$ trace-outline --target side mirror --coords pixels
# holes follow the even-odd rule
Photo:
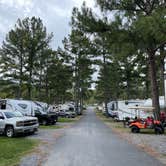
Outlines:
[[[2,116],[0,116],[0,119],[3,120],[4,120],[4,117]]]

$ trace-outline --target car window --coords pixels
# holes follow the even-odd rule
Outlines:
[[[27,107],[27,104],[22,104],[20,103],[17,105],[24,109],[28,108]]]
[[[15,117],[22,117],[23,116],[20,112],[16,111],[17,112],[4,112],[4,113],[7,119],[8,118],[9,119]]]
[[[4,112],[4,113],[7,119],[8,117],[8,119],[11,118],[16,117],[14,113],[10,112]]]

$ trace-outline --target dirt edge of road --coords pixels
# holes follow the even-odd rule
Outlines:
[[[113,132],[121,138],[124,139],[131,144],[135,146],[139,149],[145,152],[151,156],[155,158],[161,162],[162,164],[166,165],[166,155],[158,152],[153,148],[151,148],[148,144],[147,145],[145,141],[142,143],[138,142],[133,139],[136,139],[132,136],[134,136],[134,134],[123,131],[123,132],[117,128],[113,126],[110,122],[107,122],[109,121],[104,119],[106,118],[101,117],[103,116],[98,115],[97,116],[100,120],[104,122],[105,125],[112,129]],[[116,123],[118,122],[113,122]]]

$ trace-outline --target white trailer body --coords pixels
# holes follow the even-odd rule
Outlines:
[[[139,116],[141,118],[147,118],[145,117],[150,116],[152,115],[142,110],[134,110],[130,109],[131,107],[142,106],[144,104],[144,100],[130,100],[128,101],[113,101],[108,104],[108,111],[111,115],[111,113],[116,113],[117,115],[117,119],[121,121],[125,119],[127,117],[132,118],[136,118],[134,117]]]
[[[41,110],[43,109],[32,101],[24,100],[6,99],[3,99],[1,100],[0,101],[1,105],[1,109],[9,109],[14,111],[18,111],[22,113],[23,115],[28,116],[35,116],[35,111],[37,110]]]

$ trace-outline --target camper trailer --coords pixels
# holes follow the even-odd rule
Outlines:
[[[112,101],[107,105],[109,114],[112,116],[112,115],[116,115],[115,118],[120,121],[124,120],[126,118],[134,119],[138,114],[137,110],[133,110],[129,108],[134,107],[141,106],[143,105],[145,101],[143,100],[129,100],[127,101]],[[139,114],[140,118],[146,118],[147,116],[151,116],[150,114],[142,110]]]
[[[34,103],[30,101],[24,100],[8,99],[1,99],[0,102],[0,109],[9,109],[14,111],[18,111],[22,113],[23,115],[28,116],[35,116],[35,112],[34,111],[38,106]]]

